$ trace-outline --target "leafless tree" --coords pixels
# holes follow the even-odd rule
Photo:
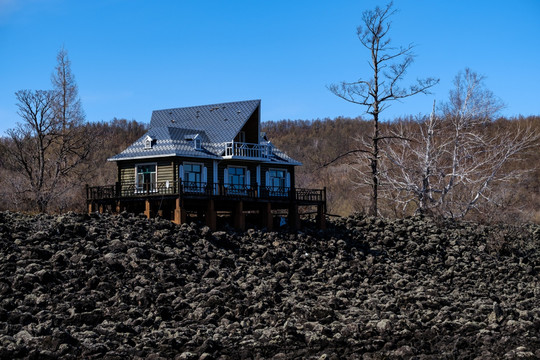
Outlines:
[[[77,92],[77,87],[70,69],[70,63],[66,53],[63,48],[58,54],[56,70],[52,77],[53,90],[21,90],[16,93],[18,112],[22,120],[14,129],[8,130],[10,141],[5,149],[9,155],[8,168],[14,173],[23,177],[13,181],[13,187],[18,194],[19,198],[32,201],[39,212],[46,212],[51,200],[60,197],[76,185],[83,174],[78,174],[77,171],[83,160],[89,155],[94,139],[91,134],[85,133],[84,118]]]
[[[421,93],[427,93],[429,88],[438,83],[437,79],[430,78],[419,80],[413,85],[405,88],[400,86],[408,68],[412,64],[414,57],[413,51],[414,45],[410,44],[405,47],[393,47],[388,36],[391,26],[390,17],[395,13],[390,2],[385,8],[377,7],[373,10],[365,11],[362,17],[362,26],[358,27],[357,34],[361,43],[370,53],[370,60],[369,65],[373,76],[366,78],[362,78],[354,82],[344,82],[329,86],[329,90],[337,96],[349,102],[361,105],[366,107],[366,113],[373,117],[373,129],[368,138],[359,139],[359,148],[341,155],[332,161],[333,162],[342,157],[354,154],[359,155],[359,164],[369,164],[369,178],[364,178],[365,171],[356,168],[362,180],[358,183],[368,184],[371,188],[370,215],[378,216],[378,196],[380,183],[379,164],[381,157],[381,142],[392,137],[381,133],[379,114],[387,108],[391,102],[403,99]]]
[[[520,154],[534,146],[538,146],[539,135],[529,128],[516,128],[513,132],[496,129],[497,125],[491,122],[503,105],[484,85],[484,77],[468,69],[456,76],[448,103],[444,104],[440,116],[433,111],[430,117],[416,123],[401,124],[400,130],[395,133],[396,137],[406,136],[413,137],[412,141],[402,142],[395,142],[385,149],[386,158],[390,161],[384,163],[381,173],[394,199],[402,204],[404,210],[412,207],[422,213],[434,213],[451,218],[463,218],[473,209],[479,211],[482,203],[495,203],[500,196],[494,193],[494,185],[518,179],[524,173],[518,169],[505,170],[505,165],[511,161],[518,160]]]
[[[24,123],[19,123],[15,129],[11,129],[7,132],[12,141],[10,145],[6,147],[6,152],[9,156],[7,163],[9,169],[23,176],[24,185],[19,183],[20,179],[14,179],[13,188],[17,190],[18,197],[25,199],[32,199],[39,211],[45,211],[50,200],[51,188],[46,180],[50,171],[48,154],[54,145],[54,136],[56,132],[53,109],[56,94],[52,91],[39,90],[35,91],[27,90],[20,90],[15,94],[18,101],[18,112]]]

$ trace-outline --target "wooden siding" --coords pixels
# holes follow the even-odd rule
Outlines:
[[[148,164],[155,163],[157,166],[157,182],[174,181],[176,177],[174,167],[174,162],[172,158],[168,159],[145,159],[137,161],[125,161],[117,163],[119,170],[120,182],[124,183],[133,184],[135,183],[135,167],[140,164]]]
[[[177,181],[179,177],[179,166],[185,162],[200,163],[207,167],[207,178],[209,182],[213,182],[213,160],[195,158],[167,158],[163,159],[147,159],[136,161],[125,161],[117,163],[118,167],[119,181],[132,184],[135,183],[135,167],[139,164],[157,163],[157,182],[173,181]]]
[[[291,187],[295,187],[294,166],[278,165],[263,163],[258,164],[253,162],[231,161],[218,161],[218,168],[217,181],[214,177],[214,173],[213,160],[196,158],[167,158],[163,159],[134,161],[128,161],[118,162],[119,175],[121,183],[135,183],[135,166],[139,164],[153,163],[157,164],[157,182],[176,181],[179,177],[179,166],[185,162],[200,163],[207,167],[207,179],[209,183],[224,183],[224,169],[230,166],[239,166],[246,167],[250,172],[250,182],[253,186],[257,184],[257,165],[260,165],[261,170],[260,175],[260,186],[267,186],[266,181],[266,172],[270,169],[286,169],[291,175]]]

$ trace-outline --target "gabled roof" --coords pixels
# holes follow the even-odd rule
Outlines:
[[[203,131],[207,134],[209,141],[213,143],[218,143],[232,141],[245,124],[260,105],[260,100],[243,101],[199,106],[159,110],[153,111],[150,124],[150,128],[165,127],[182,128],[186,128]]]
[[[174,156],[213,159],[221,159],[226,149],[226,143],[231,142],[255,112],[259,110],[260,100],[245,101],[153,111],[149,131],[122,152],[108,159],[110,161],[145,159]],[[272,155],[264,161],[277,164],[302,165],[288,156],[277,148],[273,148]],[[196,149],[192,140],[196,135],[201,141],[202,149]],[[145,148],[145,141],[148,136],[153,140],[151,148]],[[261,139],[259,144],[266,145],[271,144],[266,140]]]

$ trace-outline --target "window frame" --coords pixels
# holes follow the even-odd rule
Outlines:
[[[247,179],[248,174],[250,174],[249,170],[247,166],[237,165],[228,165],[227,168],[227,175],[228,179],[226,179],[226,186],[227,188],[229,193],[244,195],[246,194],[248,184]],[[231,168],[243,169],[244,173],[243,174],[243,180],[244,178],[243,184],[232,184],[231,181],[231,174],[230,172]]]
[[[287,186],[287,176],[289,173],[288,169],[284,168],[267,168],[268,177],[267,178],[269,182],[265,184],[268,192],[270,196],[286,196],[289,194],[290,186],[291,185]],[[283,186],[274,186],[273,179],[282,179],[283,183]],[[284,176],[281,178],[271,176],[271,172],[282,172]]]
[[[135,187],[135,193],[144,193],[146,192],[142,185],[139,185],[138,176],[138,168],[142,166],[154,166],[155,168],[155,180],[154,185],[151,189],[150,192],[157,192],[158,172],[158,166],[157,162],[148,162],[146,163],[136,163],[134,168],[135,174],[135,179],[134,183]]]
[[[204,171],[205,165],[204,163],[185,161],[181,163],[182,169],[182,183],[184,187],[190,183],[196,184],[188,187],[189,192],[203,192],[207,185],[204,181]],[[188,181],[186,179],[187,170],[186,172],[186,166],[192,166],[196,165],[200,166],[200,181],[196,182]],[[195,172],[191,172],[195,174]]]

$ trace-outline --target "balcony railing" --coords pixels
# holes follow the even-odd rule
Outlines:
[[[123,198],[136,198],[152,196],[169,196],[173,195],[193,197],[217,197],[235,199],[251,199],[284,200],[303,202],[326,202],[326,189],[306,189],[283,187],[279,187],[252,185],[234,185],[219,183],[188,182],[176,181],[167,181],[162,182],[140,184],[126,183],[118,183],[115,185],[86,187],[86,195],[88,201],[102,200],[117,200]]]
[[[241,142],[227,142],[226,145],[224,158],[230,159],[231,158],[254,159],[268,159],[271,155],[271,146],[267,145],[247,143]]]

